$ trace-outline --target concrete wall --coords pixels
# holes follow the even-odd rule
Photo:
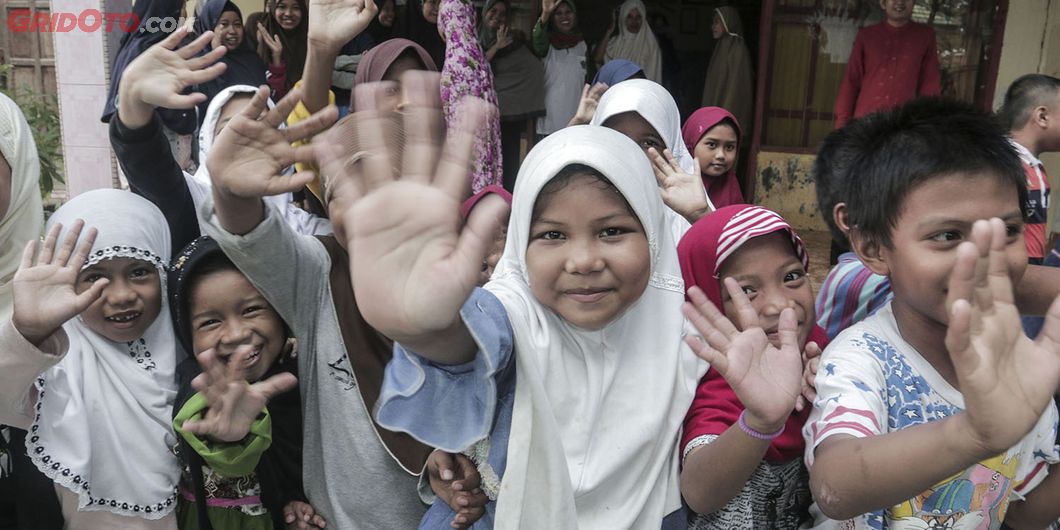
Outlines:
[[[828,230],[818,212],[815,187],[809,173],[814,159],[814,155],[798,155],[794,154],[762,152],[758,157],[758,179],[755,199],[756,203],[781,213],[789,223],[801,230]]]

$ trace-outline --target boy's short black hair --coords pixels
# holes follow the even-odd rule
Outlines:
[[[959,172],[986,172],[1017,188],[1020,210],[1026,215],[1027,190],[1025,174],[1020,160],[1005,131],[991,114],[978,109],[969,104],[945,98],[921,98],[892,110],[871,115],[850,123],[846,128],[843,149],[849,148],[855,155],[848,168],[847,209],[851,228],[872,241],[891,246],[891,232],[900,216],[905,198],[914,187],[929,180]]]
[[[848,172],[850,164],[860,153],[859,146],[849,138],[846,127],[831,132],[821,144],[811,169],[811,175],[815,183],[818,206],[821,217],[827,225],[834,242],[843,246],[848,246],[847,236],[836,224],[833,214],[836,204],[847,201],[847,188],[851,178]]]
[[[1003,126],[1010,131],[1021,129],[1028,121],[1034,108],[1041,106],[1050,106],[1056,102],[1057,96],[1060,91],[1060,79],[1051,76],[1040,74],[1027,74],[1015,80],[1009,87],[1006,92],[1002,107],[997,112]]]

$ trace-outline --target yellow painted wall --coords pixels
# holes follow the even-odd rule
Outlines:
[[[815,186],[809,173],[814,159],[813,155],[761,152],[758,157],[758,169],[755,202],[779,213],[798,230],[828,230],[818,213]]]

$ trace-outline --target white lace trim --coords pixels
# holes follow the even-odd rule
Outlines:
[[[481,488],[491,501],[496,501],[499,492],[500,484],[500,479],[493,468],[488,462],[488,457],[490,450],[490,442],[488,437],[472,445],[465,453],[476,465],[481,477]]]
[[[685,447],[682,454],[682,461],[686,458],[693,449],[711,443],[719,437],[719,435],[710,434],[706,435],[702,435],[695,438],[688,442]]]
[[[649,283],[652,287],[682,293],[683,295],[685,286],[683,281],[681,278],[673,276],[660,274],[653,274],[650,278]]]
[[[109,247],[98,249],[90,254],[82,268],[86,268],[105,260],[117,258],[130,258],[146,261],[154,265],[162,271],[166,270],[166,265],[162,258],[150,251],[131,246],[123,245],[116,245]]]

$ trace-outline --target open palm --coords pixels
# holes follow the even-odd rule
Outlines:
[[[704,338],[706,343],[692,336],[685,338],[694,351],[722,375],[745,407],[749,416],[748,423],[755,427],[761,426],[768,433],[780,428],[791,413],[801,392],[803,368],[801,354],[798,344],[796,319],[793,310],[785,309],[781,314],[778,332],[782,345],[778,349],[770,343],[749,300],[733,279],[727,277],[724,283],[733,299],[742,332],[712,304],[697,286],[689,290],[690,303],[685,304],[684,313]]]
[[[319,44],[331,50],[337,50],[356,37],[371,23],[379,10],[373,0],[309,0],[309,16],[308,39],[311,43]]]
[[[1006,231],[1004,223],[998,219],[976,222],[972,231],[972,242],[961,243],[949,286],[950,321],[946,341],[965,400],[965,412],[977,441],[989,455],[1003,451],[1014,445],[1034,426],[1054,395],[1060,382],[1060,297],[1052,303],[1037,341],[1031,341],[1022,331],[1019,312],[1015,307],[1005,251]]]
[[[78,220],[71,228],[61,247],[56,252],[56,244],[63,225],[57,223],[49,230],[39,255],[35,257],[38,241],[32,241],[25,247],[20,266],[13,279],[14,310],[13,325],[30,342],[38,344],[48,337],[68,321],[87,309],[101,294],[107,283],[106,279],[97,280],[90,288],[78,294],[75,287],[81,267],[89,253],[96,236],[95,228],[88,230],[81,245],[74,250],[83,227],[83,221]]]
[[[663,201],[670,208],[693,222],[703,215],[712,211],[701,177],[685,173],[668,149],[660,153],[656,149],[650,148],[649,154]],[[695,165],[699,166],[698,159]]]
[[[135,59],[122,74],[123,83],[121,97],[131,97],[155,107],[182,109],[191,108],[207,99],[203,93],[182,94],[187,87],[205,83],[225,72],[226,64],[217,62],[226,52],[225,46],[216,47],[204,55],[198,55],[211,41],[214,32],[206,32],[184,47],[177,47],[188,32],[182,28],[169,36],[158,44],[149,48]],[[128,90],[134,93],[124,93]]]

